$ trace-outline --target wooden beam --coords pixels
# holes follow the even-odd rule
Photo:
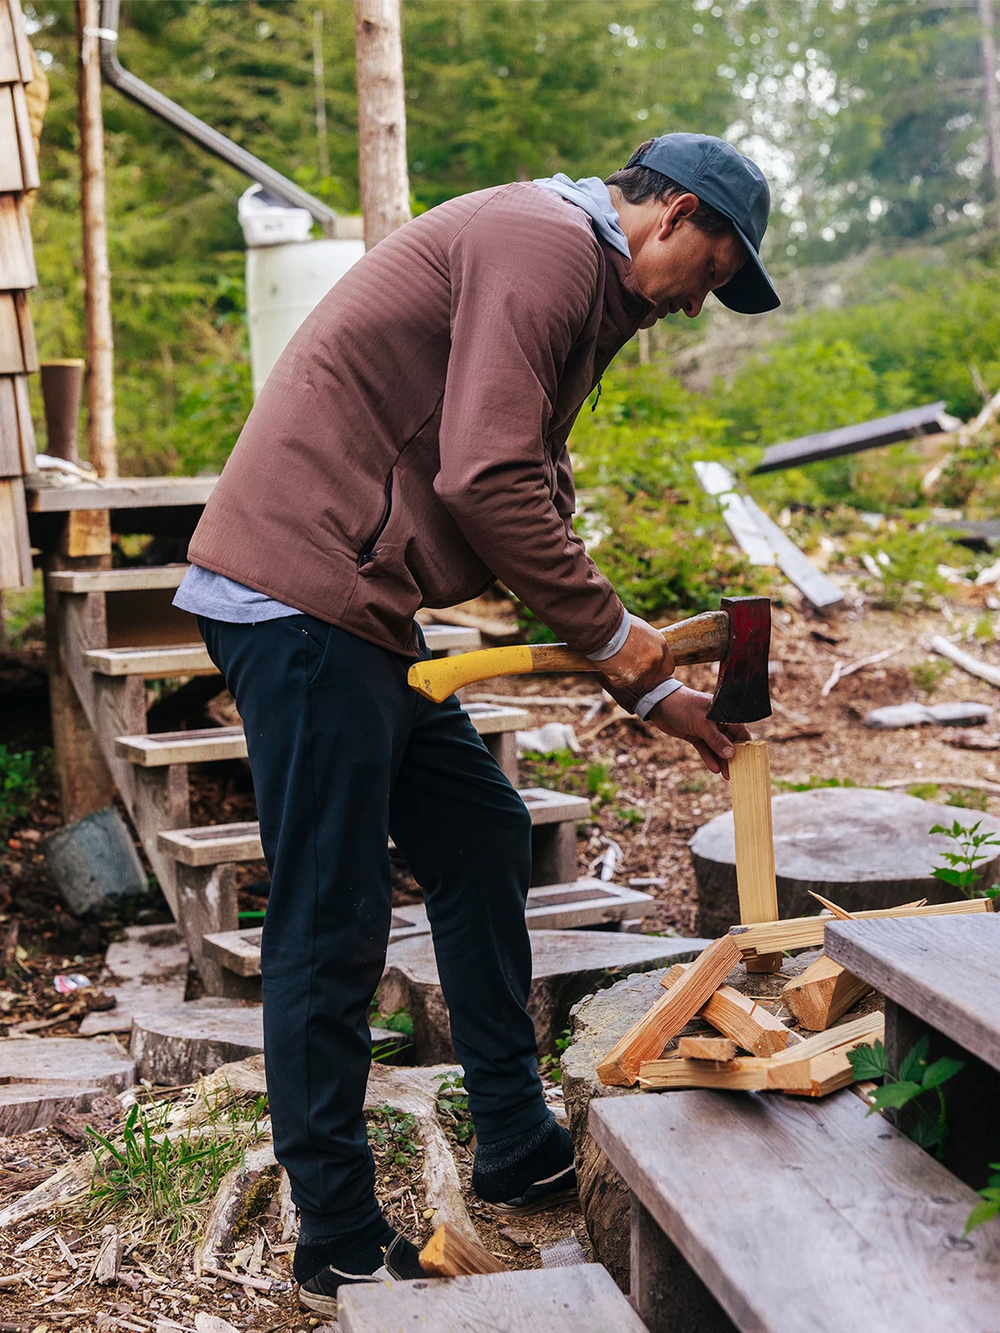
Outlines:
[[[751,998],[728,986],[723,986],[715,991],[699,1012],[699,1016],[708,1022],[726,1037],[731,1038],[739,1048],[759,1057],[767,1057],[787,1048],[789,1031],[781,1021]],[[668,989],[681,979],[689,965],[675,964],[662,978],[661,985]]]
[[[419,1256],[421,1265],[428,1274],[440,1277],[453,1277],[507,1272],[506,1267],[498,1261],[480,1244],[466,1238],[446,1223],[442,1223],[422,1249]]]
[[[739,960],[739,949],[730,936],[724,936],[712,943],[686,971],[673,987],[634,1025],[597,1066],[598,1077],[603,1084],[613,1086],[632,1086],[642,1064],[659,1056],[670,1039],[678,1033],[706,1002]]]
[[[775,920],[778,916],[771,802],[771,783],[768,748],[765,739],[736,743],[734,756],[730,761],[730,781],[735,837],[735,859],[741,923],[750,924]],[[780,971],[781,954],[777,952],[747,961],[748,972]]]
[[[818,916],[731,927],[729,934],[737,943],[744,957],[788,950],[823,947],[825,927],[834,922],[835,918]],[[852,914],[855,920],[901,917],[945,916],[994,911],[993,901],[989,899],[973,899],[914,907],[910,906],[862,911]]]
[[[908,438],[950,430],[957,424],[946,415],[944,400],[935,403],[877,419],[803,437],[769,446],[755,472],[759,474],[791,467],[797,467],[809,462],[836,457],[893,443]]]
[[[784,987],[782,994],[785,1003],[789,1010],[807,1030],[815,1032],[825,1031],[872,989],[869,985],[856,977],[842,966],[824,955],[818,959]]]
[[[687,1036],[679,1038],[678,1055],[681,1059],[720,1062],[733,1061],[736,1057],[736,1044],[730,1037]]]
[[[768,1075],[769,1060],[752,1057],[742,1057],[723,1063],[715,1063],[705,1060],[677,1058],[647,1061],[642,1064],[639,1074],[639,1083],[642,1090],[653,1091],[692,1088],[712,1088],[726,1090],[761,1091],[769,1088]]]
[[[81,188],[81,211],[88,376],[86,388],[88,413],[88,459],[101,477],[116,478],[118,474],[113,392],[114,354],[111,309],[111,279],[109,262],[105,194],[104,145],[99,46],[100,0],[75,0],[78,44],[78,115],[80,134]]]

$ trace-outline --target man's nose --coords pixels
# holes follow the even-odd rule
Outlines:
[[[683,312],[689,318],[695,318],[700,312],[704,303],[705,296],[703,294],[698,296],[689,298],[683,305]]]

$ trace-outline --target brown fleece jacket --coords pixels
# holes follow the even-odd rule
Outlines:
[[[628,260],[598,239],[585,212],[539,185],[518,183],[463,196],[433,209],[380,242],[319,302],[284,351],[255,404],[191,542],[191,561],[403,655],[417,655],[412,615],[421,606],[441,608],[472,598],[498,578],[561,638],[581,652],[597,651],[613,637],[622,617],[622,605],[573,532],[574,488],[566,442],[574,419],[608,363],[652,309],[632,283]]]

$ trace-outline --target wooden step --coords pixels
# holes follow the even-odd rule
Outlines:
[[[159,842],[162,849],[184,865],[202,867],[258,860],[263,858],[258,822],[250,822],[171,830],[160,832]],[[530,813],[533,826],[574,822],[587,818],[590,812],[590,803],[588,799],[540,788],[524,789],[519,793]]]
[[[632,1193],[632,1298],[640,1316],[655,1328],[737,1329],[771,1333],[840,1333],[849,1328],[920,1333],[997,1328],[997,1293],[1000,1288],[1000,1236],[994,1222],[963,1237],[966,1219],[979,1197],[922,1149],[846,1089],[818,1103],[777,1096],[696,1091],[604,1098],[590,1103],[588,1129]],[[684,1313],[686,1323],[664,1318],[673,1311]]]
[[[443,624],[427,624],[420,627],[429,650],[434,654],[459,649],[469,650],[481,647],[481,633],[476,629]]]
[[[186,563],[161,566],[140,567],[99,571],[54,571],[47,576],[47,585],[50,591],[68,594],[79,594],[177,589],[189,567]]]
[[[625,887],[588,878],[570,883],[535,887],[529,890],[525,915],[529,929],[562,929],[602,925],[641,918],[652,901],[650,896]],[[260,974],[260,951],[262,928],[254,927],[241,930],[216,933],[204,936],[205,953],[223,967],[240,976],[256,976]],[[390,942],[431,932],[426,910],[422,903],[393,908],[389,938]]]
[[[595,1263],[435,1280],[400,1281],[343,1286],[338,1293],[338,1314],[341,1333],[411,1333],[415,1330],[446,1330],[450,1333],[543,1333],[645,1333],[645,1327],[604,1267]]]
[[[83,665],[96,674],[115,677],[134,676],[150,679],[156,679],[174,676],[214,675],[217,671],[203,643],[192,643],[176,646],[90,649],[82,653]]]
[[[118,737],[115,743],[116,755],[132,763],[145,767],[157,767],[183,763],[197,763],[244,758],[248,755],[242,726],[231,726]],[[504,734],[526,727],[531,720],[525,710],[486,704],[470,704],[464,706],[479,734],[489,736]]]

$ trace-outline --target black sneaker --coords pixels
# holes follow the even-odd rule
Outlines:
[[[528,1216],[577,1199],[577,1185],[575,1167],[572,1165],[550,1177],[532,1183],[520,1196],[490,1205],[496,1213],[512,1216]]]
[[[371,1273],[347,1272],[329,1264],[308,1281],[299,1286],[299,1296],[301,1305],[318,1313],[336,1318],[338,1311],[337,1292],[342,1285],[376,1282],[392,1279],[402,1280],[415,1279],[428,1276],[420,1266],[418,1249],[402,1235],[397,1233],[388,1246],[383,1249],[383,1264]]]

